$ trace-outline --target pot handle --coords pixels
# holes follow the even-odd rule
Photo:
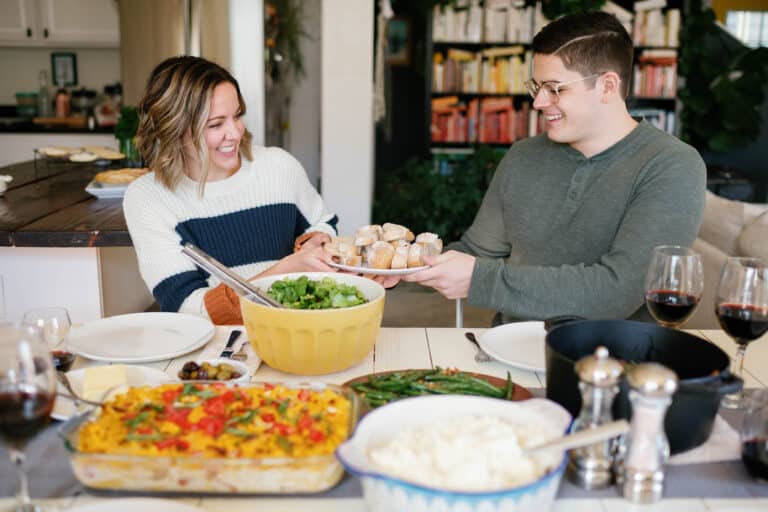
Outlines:
[[[586,320],[586,318],[576,315],[560,315],[544,320],[544,327],[546,332],[549,332],[556,327],[569,323],[576,321]]]
[[[727,372],[720,374],[718,378],[707,383],[700,384],[698,383],[687,384],[685,383],[681,384],[680,392],[688,393],[696,393],[701,392],[710,393],[714,392],[721,396],[737,392],[741,390],[743,386],[743,380]]]

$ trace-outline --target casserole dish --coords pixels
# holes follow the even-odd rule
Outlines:
[[[111,443],[101,452],[85,450],[81,446],[100,446],[94,439],[93,429],[102,414],[109,415],[111,406],[105,406],[104,411],[97,409],[71,419],[61,427],[59,432],[63,439],[75,476],[87,488],[129,491],[176,493],[216,493],[239,494],[268,493],[311,493],[324,491],[336,485],[343,474],[342,466],[336,461],[332,447],[320,455],[244,456],[229,448],[230,457],[225,454],[211,456],[210,446],[204,446],[204,453],[194,453],[198,446],[193,437],[186,437],[188,453],[179,453],[179,448],[175,446],[166,451],[152,447],[150,443],[141,445],[139,453],[130,453],[126,446],[131,442]],[[156,387],[157,392],[170,386],[200,385],[200,390],[207,391],[214,384],[219,389],[249,392],[256,390],[266,393],[272,390],[290,390],[294,395],[308,391],[312,399],[328,390],[349,401],[349,409],[344,438],[350,435],[358,419],[359,403],[355,393],[342,387],[317,383],[295,383],[287,384],[253,383],[240,385],[231,383],[197,382],[167,384]],[[273,405],[270,399],[266,405],[263,400],[249,409],[240,408],[234,413],[240,416],[258,414],[260,419]],[[202,436],[205,427],[198,427],[189,436]],[[190,422],[198,421],[192,417],[197,413],[193,408],[188,417]],[[122,404],[118,395],[111,404]],[[247,426],[235,425],[236,430],[246,430]],[[336,410],[327,407],[326,413],[335,414]],[[260,441],[262,434],[250,438]],[[289,409],[286,417],[291,417],[293,409]],[[132,388],[139,391],[152,388]],[[275,396],[275,404],[279,403],[279,396]],[[297,407],[305,407],[296,401]],[[261,421],[254,417],[253,422]]]
[[[742,389],[742,380],[731,375],[729,371],[730,358],[719,347],[689,333],[648,323],[624,320],[588,320],[570,318],[549,320],[545,346],[546,366],[546,396],[564,407],[576,417],[581,409],[581,397],[578,386],[578,378],[574,370],[574,363],[582,357],[593,354],[598,345],[606,346],[612,358],[634,363],[657,362],[675,371],[679,379],[679,388],[674,394],[665,418],[665,428],[672,454],[679,453],[700,445],[709,439],[722,396]],[[613,405],[614,419],[631,418],[631,407],[628,397],[629,387],[624,377]]]

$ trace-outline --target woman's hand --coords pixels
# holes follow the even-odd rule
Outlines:
[[[323,250],[322,245],[318,244],[309,245],[314,239],[322,237],[314,237],[305,243],[299,251],[283,258],[268,271],[269,274],[287,273],[294,272],[334,272],[337,270],[326,264],[331,261],[331,256]]]

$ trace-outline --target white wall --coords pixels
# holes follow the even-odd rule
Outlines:
[[[0,47],[0,104],[9,105],[15,105],[15,92],[37,92],[39,88],[38,76],[40,70],[47,70],[51,92],[55,89],[50,84],[52,74],[51,65],[51,53],[61,51],[74,52],[77,57],[78,88],[83,86],[101,93],[105,84],[112,84],[120,80],[120,50],[115,48],[109,49],[35,48]]]
[[[264,36],[264,9],[263,0],[229,0],[230,54],[231,61],[230,71],[238,82],[247,107],[244,123],[253,135],[254,143],[263,144],[265,139],[264,108],[264,50],[263,46]]]
[[[317,187],[320,181],[321,169],[320,134],[321,110],[320,106],[321,96],[321,51],[322,47],[321,16],[321,1],[309,1],[302,4],[305,28],[308,37],[301,39],[300,47],[304,60],[305,76],[296,86],[292,92],[289,116],[289,134],[287,142],[287,150],[301,162],[313,184]]]
[[[321,159],[322,165],[321,184],[322,194],[328,208],[339,215],[339,231],[350,235],[358,226],[370,223],[374,177],[373,160],[373,130],[372,107],[373,85],[373,36],[374,2],[357,0],[322,0],[322,91],[321,95],[322,127]]]

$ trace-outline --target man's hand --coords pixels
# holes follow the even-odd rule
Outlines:
[[[430,268],[411,274],[403,276],[403,280],[409,282],[416,282],[423,285],[432,287],[448,299],[467,298],[476,257],[458,251],[450,250],[440,255],[431,257],[424,257],[424,261],[428,264]]]

